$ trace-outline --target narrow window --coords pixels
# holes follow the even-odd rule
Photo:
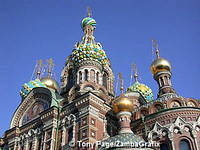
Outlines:
[[[97,72],[96,75],[96,80],[99,85],[99,72]]]
[[[68,82],[68,86],[70,89],[73,85],[73,73],[71,68],[68,72],[68,80],[67,78]]]
[[[92,70],[90,72],[90,78],[91,82],[95,82],[95,72],[96,71]]]
[[[103,78],[103,85],[107,90],[108,86],[108,82],[107,84],[108,80],[108,74],[105,72],[104,71]]]
[[[86,68],[85,73],[85,81],[88,81],[88,70]]]
[[[188,140],[184,139],[185,140],[181,140],[179,145],[180,149],[181,150],[191,150],[191,148]]]

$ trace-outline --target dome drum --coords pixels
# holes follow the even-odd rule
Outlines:
[[[77,68],[79,69],[83,66],[85,69],[85,66],[96,66],[98,69],[102,71],[103,69],[102,65],[97,62],[92,60],[87,60],[89,61],[84,61],[82,62],[77,64]]]
[[[159,72],[155,74],[154,75],[154,79],[157,80],[158,80],[159,76],[163,75],[161,74],[165,75],[168,74],[171,78],[172,73],[168,71],[161,71],[163,72]]]

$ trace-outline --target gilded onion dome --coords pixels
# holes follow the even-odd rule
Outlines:
[[[116,113],[123,112],[121,111],[132,112],[133,110],[133,102],[127,97],[123,95],[120,96],[114,100],[112,104],[113,106],[113,111]]]
[[[152,63],[150,68],[153,75],[157,74],[159,72],[167,71],[171,72],[171,65],[169,61],[165,59],[160,57],[160,52],[158,48],[158,44],[156,40],[153,40],[153,44],[156,51],[156,55],[157,57]]]
[[[151,71],[153,75],[154,75],[159,72],[165,71],[169,71],[170,73],[171,69],[171,65],[169,61],[163,58],[159,58],[161,57],[157,58],[156,61],[155,59],[151,65]]]
[[[141,94],[143,98],[147,100],[148,101],[152,101],[153,99],[153,93],[151,89],[146,85],[138,82],[137,80],[134,84],[127,89],[127,92],[137,92]]]
[[[46,89],[46,85],[43,83],[38,79],[30,81],[27,83],[26,83],[23,85],[21,90],[20,91],[20,95],[21,95],[23,99],[30,93],[32,89],[39,87],[45,87]]]
[[[47,77],[45,78],[40,79],[41,83],[43,84],[47,87],[51,89],[53,89],[57,91],[59,91],[60,87],[59,89],[59,85],[54,79]]]

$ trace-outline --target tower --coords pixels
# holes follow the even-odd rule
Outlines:
[[[84,34],[81,41],[76,43],[73,50],[71,55],[67,59],[66,63],[61,75],[61,93],[64,97],[68,98],[68,101],[71,101],[72,99],[89,91],[91,91],[104,98],[109,99],[108,102],[114,95],[113,87],[114,77],[111,67],[110,62],[101,44],[95,41],[94,32],[96,28],[96,22],[91,16],[91,11],[88,11],[88,16],[82,20],[81,25]]]
[[[62,137],[62,147],[67,148],[75,148],[73,149],[84,148],[86,149],[93,148],[89,146],[91,145],[85,146],[81,144],[88,143],[94,143],[97,141],[99,141],[108,136],[106,126],[108,125],[107,122],[106,114],[110,111],[111,107],[110,103],[114,96],[114,87],[113,89],[114,76],[111,67],[110,62],[101,44],[95,41],[94,32],[96,28],[96,22],[91,16],[91,11],[88,11],[87,17],[82,20],[81,25],[84,34],[81,41],[76,43],[72,52],[68,57],[64,67],[61,74],[61,94],[65,99],[62,103],[63,107],[60,117],[62,121],[61,127],[62,129],[61,133]],[[74,122],[68,123],[69,121],[68,117],[74,115]]]
[[[174,94],[176,93],[174,89],[172,88],[171,75],[172,75],[171,70],[171,65],[169,61],[165,59],[160,57],[158,45],[157,41],[153,40],[153,46],[156,52],[156,59],[152,62],[151,67],[151,71],[155,80],[157,81],[159,88],[158,98],[165,94],[172,93],[170,94]]]

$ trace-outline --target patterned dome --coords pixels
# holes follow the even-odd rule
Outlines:
[[[20,91],[20,95],[21,95],[23,99],[30,93],[32,89],[39,87],[46,87],[45,84],[44,84],[38,79],[30,81],[27,83],[25,83]]]
[[[69,60],[74,62],[76,64],[81,63],[81,62],[86,60],[90,60],[98,62],[103,65],[109,64],[109,60],[106,55],[104,51],[100,45],[101,44],[94,43],[96,44],[90,43],[86,43],[88,44],[79,44],[73,51],[69,58]]]
[[[127,92],[139,92],[145,99],[149,101],[153,100],[153,93],[151,89],[147,86],[144,84],[142,84],[137,81],[138,82],[136,82],[131,86],[127,89]]]
[[[93,18],[89,17],[87,17],[83,19],[81,23],[81,26],[83,30],[86,25],[91,25],[95,27],[96,27],[96,22]]]

